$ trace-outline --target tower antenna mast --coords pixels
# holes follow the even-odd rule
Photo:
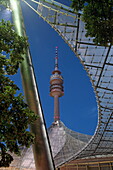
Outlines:
[[[55,64],[55,70],[58,70],[58,47],[56,47],[56,51]]]

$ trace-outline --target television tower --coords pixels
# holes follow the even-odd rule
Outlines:
[[[63,76],[62,78],[61,73],[58,68],[58,47],[56,47],[56,53],[55,62],[55,66],[54,71],[53,71],[51,76],[50,79],[50,96],[54,97],[54,122],[59,121],[60,119],[59,103],[59,97],[63,96],[64,95],[63,84]]]

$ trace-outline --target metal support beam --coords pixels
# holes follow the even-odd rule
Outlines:
[[[24,60],[20,66],[21,71],[21,75],[24,89],[25,97],[30,109],[34,111],[35,113],[35,114],[39,115],[39,119],[35,121],[36,122],[32,125],[31,126],[31,130],[35,135],[35,141],[33,145],[33,150],[36,168],[36,170],[55,170],[54,165],[50,149],[50,144],[49,146],[48,138],[47,134],[44,120],[42,110],[40,101],[39,94],[37,87],[34,73],[33,66],[30,53],[28,48],[27,53],[27,54],[23,56],[24,58]],[[23,18],[19,0],[10,0],[11,7],[13,15],[13,20],[15,27],[16,32],[21,36],[26,36]]]

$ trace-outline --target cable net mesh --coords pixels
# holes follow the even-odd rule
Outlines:
[[[91,138],[91,136],[89,135],[82,134],[71,130],[66,127],[61,121],[57,121],[52,124],[48,130],[48,133],[50,141],[52,152],[55,164],[56,168],[57,167],[61,164],[66,162],[66,160],[67,160],[84,147],[88,142]]]
[[[99,45],[95,45],[93,41],[93,38],[89,37],[85,37],[86,32],[85,28],[85,24],[81,19],[81,18],[80,14],[73,12],[73,10],[72,9],[65,6],[54,1],[41,1],[37,8],[37,12],[47,23],[51,25],[51,27],[55,29],[58,33],[64,40],[69,46],[75,54],[80,60],[87,72],[89,76],[93,86],[95,93],[98,105],[98,123],[97,128],[94,135],[87,145],[78,152],[76,153],[71,157],[68,159],[70,160],[72,159],[98,155],[103,155],[112,154],[113,150],[113,46],[109,45],[108,47],[101,46]]]

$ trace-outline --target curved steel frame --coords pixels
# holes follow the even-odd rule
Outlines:
[[[49,24],[51,25],[51,26],[60,35],[69,46],[75,54],[80,60],[88,74],[92,83],[95,92],[98,105],[98,123],[97,128],[94,135],[86,146],[72,157],[65,161],[67,161],[72,160],[76,158],[81,158],[91,156],[112,154],[113,152],[113,46],[109,45],[109,47],[100,46],[95,44],[94,45],[93,38],[89,37],[85,37],[86,32],[85,28],[85,24],[82,22],[80,13],[75,13],[72,9],[52,0],[44,1],[36,2],[38,1],[31,0],[35,3],[37,3],[37,9],[35,9],[31,6],[24,0],[25,3],[30,7]]]

